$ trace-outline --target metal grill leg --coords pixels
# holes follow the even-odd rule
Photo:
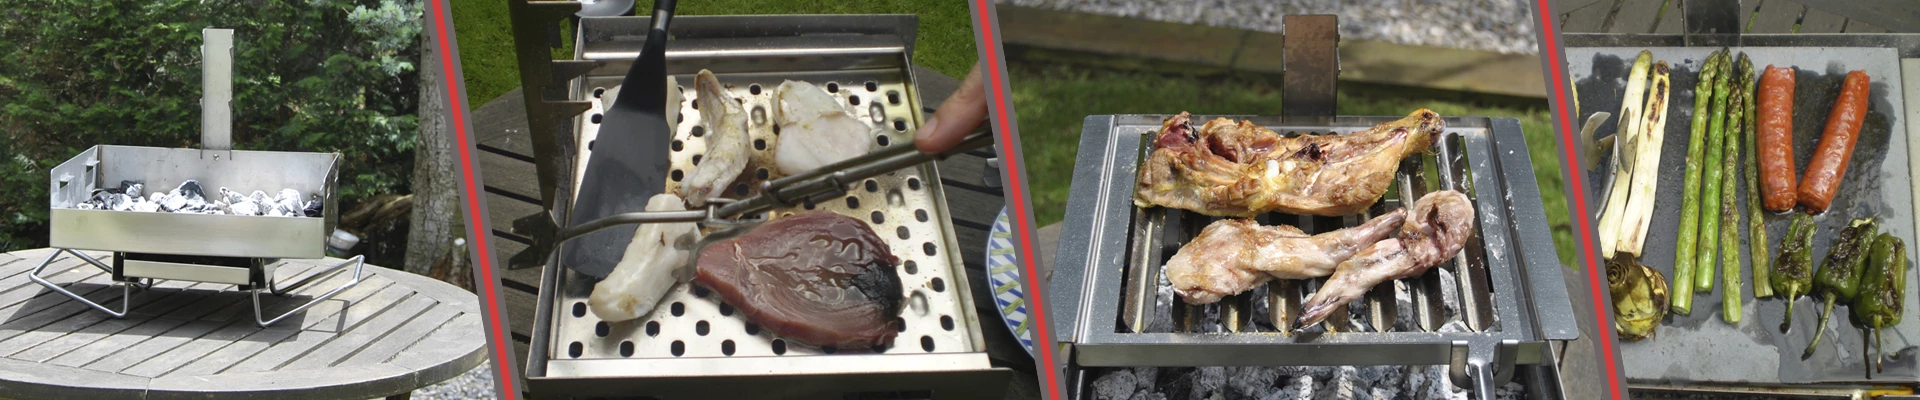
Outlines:
[[[268,277],[265,286],[270,293],[277,295],[281,295],[342,272],[346,266],[353,263],[353,278],[346,283],[327,292],[291,310],[267,320],[262,310],[260,298],[261,288],[257,287],[250,290],[253,300],[253,307],[258,325],[262,327],[267,327],[294,314],[304,311],[360,283],[362,279],[362,272],[364,268],[364,255],[356,256],[341,263],[327,268],[307,278],[295,282],[287,287],[278,287],[273,284],[272,277]]]
[[[28,274],[29,279],[49,289],[62,294],[74,300],[117,318],[125,317],[129,308],[131,293],[131,286],[125,283],[116,283],[123,289],[122,304],[118,311],[112,310],[98,303],[83,297],[41,277],[40,274],[63,253],[71,254],[102,270],[111,272],[111,267],[100,261],[91,257],[69,249],[56,249],[51,255]]]

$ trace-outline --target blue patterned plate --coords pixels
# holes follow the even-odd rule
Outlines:
[[[991,229],[986,245],[986,263],[988,281],[995,295],[994,300],[1002,316],[1002,320],[1031,356],[1033,351],[1032,328],[1028,318],[1021,268],[1018,262],[1007,210],[1003,207]]]

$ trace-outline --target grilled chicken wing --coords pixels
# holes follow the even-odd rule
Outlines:
[[[1362,225],[1317,235],[1308,235],[1293,226],[1262,226],[1250,219],[1220,220],[1204,228],[1196,238],[1181,248],[1167,264],[1165,272],[1174,289],[1188,304],[1207,304],[1251,289],[1272,279],[1302,279],[1322,277],[1332,273],[1335,267],[1362,249],[1391,235],[1401,226],[1406,214],[1402,209],[1375,218]]]
[[[1166,120],[1147,161],[1140,167],[1134,199],[1136,205],[1142,207],[1160,206],[1190,210],[1213,216],[1248,217],[1268,212],[1337,216],[1356,214],[1375,202],[1387,189],[1402,158],[1427,150],[1446,127],[1439,114],[1422,108],[1397,121],[1381,124],[1362,132],[1340,135],[1305,135],[1289,138],[1247,121],[1235,123],[1222,117],[1195,128],[1186,112]]]
[[[1375,285],[1391,280],[1416,276],[1451,258],[1463,249],[1474,228],[1474,209],[1470,200],[1460,192],[1448,190],[1430,193],[1416,201],[1405,224],[1400,230],[1398,237],[1379,241],[1353,257],[1339,264],[1331,278],[1305,302],[1298,328],[1309,327],[1322,321],[1335,310],[1362,296]]]
[[[748,150],[749,134],[746,128],[748,115],[741,103],[732,97],[709,70],[701,70],[696,77],[696,104],[706,129],[705,138],[706,148],[696,166],[679,187],[681,196],[690,204],[697,207],[706,205],[709,198],[720,197],[744,170],[748,163],[750,154]]]

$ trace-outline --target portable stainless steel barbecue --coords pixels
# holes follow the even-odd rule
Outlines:
[[[902,280],[908,297],[902,317],[906,325],[893,344],[880,349],[817,348],[787,341],[755,326],[714,295],[686,284],[673,288],[653,313],[638,320],[610,323],[595,318],[585,304],[596,280],[557,265],[558,254],[544,266],[526,372],[531,390],[542,395],[604,395],[707,396],[749,393],[799,393],[929,391],[937,398],[1001,395],[1009,372],[990,366],[935,167],[929,163],[856,180],[860,169],[796,178],[799,186],[826,185],[844,188],[846,194],[787,199],[756,205],[768,198],[729,205],[730,209],[768,208],[748,215],[776,218],[807,209],[823,209],[868,220],[902,260]],[[915,24],[913,16],[676,17],[667,57],[667,71],[685,86],[699,69],[712,69],[754,117],[748,129],[754,140],[751,169],[726,193],[732,198],[752,198],[766,190],[783,191],[769,167],[778,138],[770,121],[773,89],[784,80],[807,80],[823,87],[858,110],[857,117],[885,128],[873,139],[876,153],[911,146],[911,131],[921,121],[910,61]],[[592,153],[603,100],[621,80],[648,27],[647,17],[582,18],[575,62],[596,65],[566,88],[569,98],[587,102],[589,110],[574,120],[577,146],[555,146],[574,158],[556,198],[567,199],[585,159],[597,156],[637,156]],[[689,173],[706,148],[692,90],[683,90],[668,190]]]
[[[262,327],[271,325],[332,297],[358,283],[364,258],[358,256],[283,286],[276,278],[277,258],[318,259],[324,257],[325,239],[337,222],[334,192],[339,154],[232,150],[230,139],[233,30],[208,28],[204,33],[202,150],[106,145],[93,146],[51,170],[49,242],[57,250],[29,274],[30,280],[115,317],[126,316],[133,286],[150,285],[152,280],[176,280],[233,284],[252,294],[255,321]],[[208,187],[289,188],[323,198],[323,217],[280,217],[77,209],[97,189],[122,181],[141,181],[153,188],[174,187],[187,180],[196,180]],[[111,273],[123,290],[120,308],[113,309],[83,297],[41,277],[45,269],[65,253]],[[269,317],[261,310],[261,291],[280,295],[344,271],[352,265],[354,279],[286,312]],[[110,263],[86,255],[76,250],[112,251],[114,256]]]

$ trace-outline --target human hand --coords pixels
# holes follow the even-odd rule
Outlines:
[[[981,78],[981,65],[978,62],[963,80],[957,90],[938,107],[934,116],[928,119],[916,130],[914,144],[921,152],[934,153],[943,152],[952,148],[968,135],[986,123],[988,110],[984,94],[985,88]]]

